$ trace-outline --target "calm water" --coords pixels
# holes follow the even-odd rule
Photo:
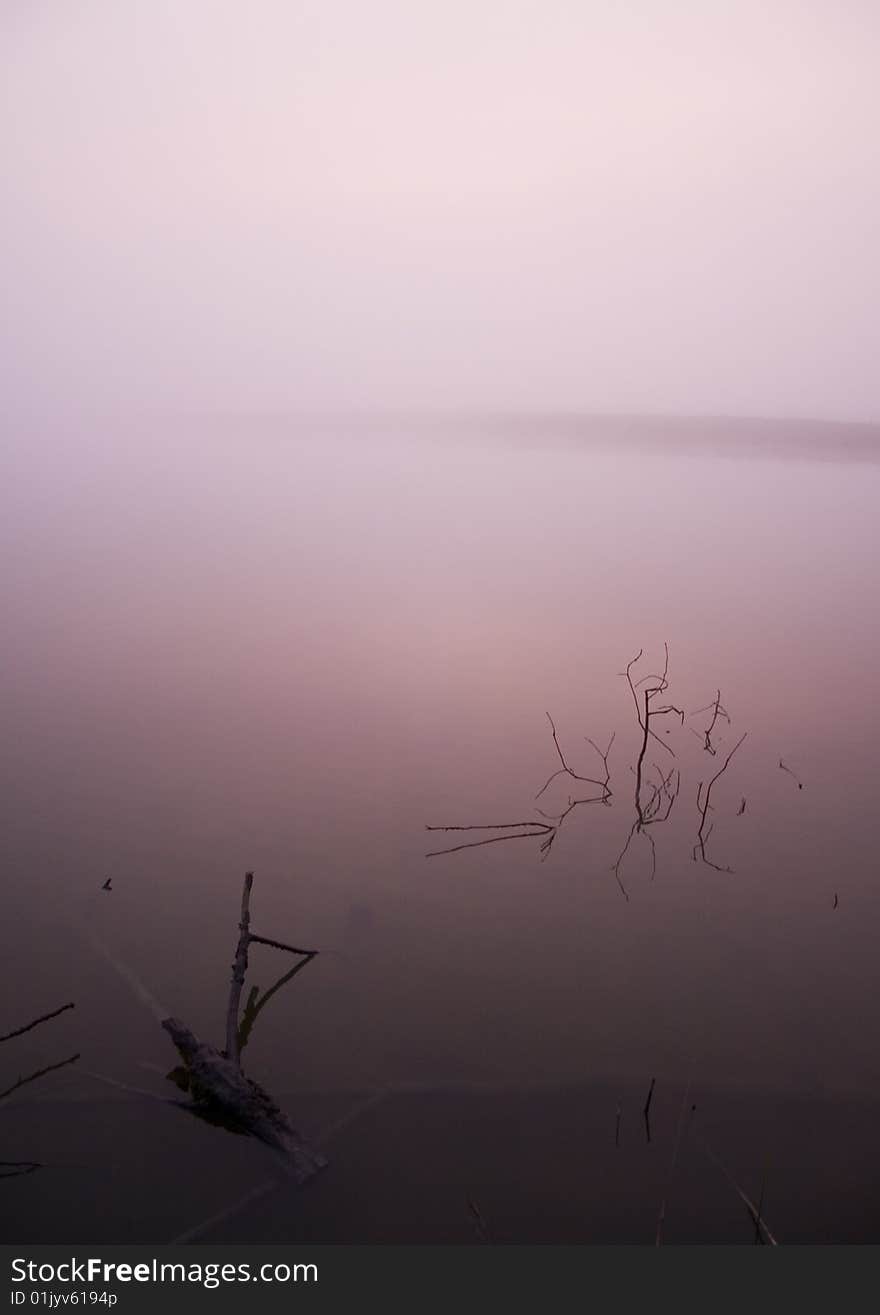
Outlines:
[[[72,999],[77,1010],[3,1048],[1,1083],[77,1050],[83,1059],[4,1106],[13,1157],[48,1158],[48,1140],[91,1202],[90,1238],[110,1237],[108,1181],[83,1189],[83,1170],[108,1132],[88,1070],[158,1092],[175,1055],[151,1015],[83,934],[84,923],[166,1008],[220,1045],[243,871],[254,869],[254,930],[323,952],[268,1008],[249,1051],[250,1072],[320,1125],[345,1107],[338,1093],[417,1084],[422,1093],[457,1090],[445,1114],[407,1120],[414,1189],[424,1188],[444,1135],[458,1139],[461,1092],[608,1091],[611,1138],[615,1104],[626,1092],[634,1123],[651,1077],[671,1129],[685,1087],[715,1092],[729,1115],[795,1099],[832,1111],[860,1108],[880,1083],[880,893],[875,849],[878,713],[876,693],[879,468],[869,447],[854,451],[799,431],[584,433],[562,426],[429,429],[180,424],[61,435],[22,430],[7,450],[2,498],[3,680],[4,1001],[0,1032]],[[669,644],[669,699],[689,715],[656,725],[676,759],[653,741],[645,762],[679,769],[682,787],[668,822],[655,826],[656,874],[644,836],[635,836],[616,880],[612,868],[633,824],[633,770],[641,738],[623,668],[643,648],[637,677],[661,666]],[[534,798],[558,764],[546,712],[551,712],[567,762],[586,777],[605,774],[585,735],[611,747],[611,802],[574,808],[543,861],[534,837],[426,859],[444,841],[424,826],[518,821],[563,811],[576,783],[563,776]],[[50,1185],[50,1168],[6,1187],[25,1236],[64,1240],[78,1198]],[[204,1164],[221,1139],[243,1163],[250,1145],[171,1114],[167,1148]],[[699,781],[712,776],[744,730],[749,734],[714,789],[709,857],[730,873],[692,861]],[[128,1161],[117,1187],[151,1202],[147,1232],[164,1235],[161,1196]],[[117,1155],[130,1158],[132,1118],[149,1124],[150,1106],[119,1097]],[[716,726],[717,758],[702,750],[703,708],[718,691],[732,721]],[[844,1190],[850,1160],[868,1155],[864,1119],[822,1191]],[[252,979],[266,986],[288,965],[273,950],[253,950]],[[808,1118],[790,1156],[809,1166],[820,1144]],[[400,1126],[390,1118],[363,1131],[371,1145]],[[354,1122],[346,1133],[349,1163],[364,1153]],[[339,1202],[328,1174],[321,1199],[328,1220]],[[537,1235],[523,1218],[509,1237]],[[770,1120],[761,1147],[780,1134]]]

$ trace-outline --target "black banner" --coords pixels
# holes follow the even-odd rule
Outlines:
[[[514,1300],[551,1311],[593,1307],[629,1310],[670,1299],[714,1304],[723,1296],[765,1308],[772,1301],[788,1304],[800,1298],[839,1300],[845,1284],[870,1286],[876,1272],[877,1247],[778,1248],[738,1247],[667,1248],[609,1247],[398,1246],[220,1247],[125,1247],[93,1246],[0,1247],[5,1289],[0,1302],[9,1312],[38,1310],[116,1312],[121,1315],[158,1311],[338,1311],[380,1308],[386,1301],[408,1300],[416,1310],[441,1304],[448,1310],[497,1309],[497,1302]]]

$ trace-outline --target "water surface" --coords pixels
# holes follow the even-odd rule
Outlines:
[[[171,1013],[220,1045],[243,871],[254,869],[253,928],[322,953],[266,1011],[248,1057],[253,1074],[321,1124],[322,1095],[417,1085],[420,1092],[457,1091],[508,1092],[605,1090],[611,1112],[626,1092],[631,1116],[654,1076],[671,1136],[684,1091],[713,1091],[728,1113],[809,1099],[837,1111],[861,1107],[880,1081],[877,865],[875,842],[878,450],[863,432],[705,426],[578,426],[550,420],[526,425],[185,423],[17,432],[3,461],[3,781],[5,1010],[0,1032],[71,998],[78,1008],[3,1050],[8,1079],[79,1050],[79,1065],[31,1087],[34,1111],[49,1110],[48,1097],[96,1099],[85,1069],[159,1091],[174,1055],[150,1014],[83,934],[84,923]],[[644,837],[635,836],[616,880],[612,867],[631,829],[639,729],[623,669],[643,649],[642,674],[663,664],[669,649],[669,699],[689,715],[645,760],[681,771],[681,789],[668,822],[655,828],[656,871]],[[585,735],[610,750],[611,805],[587,804],[570,813],[545,858],[530,838],[427,859],[442,843],[425,825],[499,823],[562,813],[576,783],[563,776],[534,798],[558,766],[547,713],[577,774],[605,774]],[[439,1126],[453,1141],[463,1116],[454,1099],[409,1130],[414,1183],[430,1196]],[[67,1238],[45,1170],[13,1185],[30,1239]],[[744,730],[749,734],[714,789],[709,856],[729,873],[693,860],[698,783],[711,777]],[[181,1118],[173,1155],[201,1163],[228,1139]],[[719,689],[732,721],[719,723],[715,759],[701,745],[707,705]],[[253,950],[253,979],[266,986],[285,966],[271,950]],[[92,1237],[111,1237],[109,1192],[103,1168]],[[88,1165],[90,1138],[74,1118],[64,1154]],[[550,1160],[527,1169],[536,1192],[559,1186]],[[156,1189],[142,1184],[157,1237],[164,1236]],[[861,1120],[847,1151],[866,1154],[871,1121]],[[536,1236],[536,1216],[511,1227],[511,1240]],[[804,1156],[821,1153],[805,1131]]]

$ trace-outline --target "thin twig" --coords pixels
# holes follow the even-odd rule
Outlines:
[[[799,790],[804,789],[803,784],[791,768],[789,768],[780,758],[779,763],[779,768],[791,776],[796,781]]]
[[[38,1018],[29,1023],[10,1032],[0,1037],[0,1043],[4,1042],[27,1032],[67,1011],[75,1008],[75,1004],[72,1001],[63,1005],[57,1009]]]
[[[719,717],[723,717],[729,725],[731,720],[729,714],[721,705],[721,692],[719,688],[713,702],[697,710],[691,715],[695,716],[711,710],[713,714],[710,726],[703,732],[704,742],[703,749],[714,757],[717,751],[711,740],[711,736]]]
[[[594,779],[577,774],[568,764],[561,749],[554,721],[548,711],[546,715],[551,727],[553,742],[559,759],[562,764],[560,768],[551,775],[534,798],[539,799],[550,785],[559,775],[566,774],[573,779],[596,785],[601,788],[607,788],[607,776],[604,783]]]
[[[759,1210],[742,1189],[709,1145],[704,1136],[698,1133],[697,1135],[705,1153],[723,1175],[729,1184],[744,1203],[756,1227],[760,1229],[765,1241],[770,1245],[775,1246],[780,1245],[762,1217]]]
[[[656,1080],[657,1079],[652,1077],[643,1112],[646,1130],[646,1136],[649,1144],[651,1140],[650,1125],[650,1111]]]
[[[246,1003],[239,1027],[239,1053],[244,1049],[259,1015],[275,994],[279,991],[317,955],[316,951],[308,952],[296,951],[304,956],[287,972],[279,978],[271,988],[259,996],[258,986],[253,987]],[[258,941],[262,938],[252,937],[252,941]]]
[[[517,834],[495,836],[476,841],[467,842],[437,851],[430,851],[424,857],[429,858],[457,852],[462,850],[503,841],[539,837],[546,837],[556,829],[551,824],[534,821],[510,824],[463,826],[426,826],[425,830],[436,831],[502,830],[515,827],[531,827],[535,830],[521,831]]]
[[[248,968],[249,926],[249,903],[253,880],[253,872],[247,872],[245,876],[241,903],[240,934],[232,969],[232,976],[227,1009],[226,1030],[226,1055],[234,1064],[239,1065],[239,1018],[240,998]]]
[[[50,1065],[38,1070],[26,1077],[20,1078],[11,1087],[0,1093],[0,1100],[7,1098],[20,1088],[51,1072],[72,1064],[79,1060],[81,1054],[77,1053],[66,1059]]]
[[[709,782],[703,794],[703,781],[699,784],[697,796],[697,806],[700,813],[700,824],[693,852],[694,861],[699,853],[704,863],[718,871],[725,872],[733,871],[728,867],[722,867],[710,861],[706,855],[705,847],[711,833],[711,825],[708,833],[705,830],[710,804],[711,791],[716,782],[724,773],[733,757],[746,737],[748,732],[744,732],[728,754],[721,768]]]
[[[31,1161],[0,1161],[0,1170],[10,1169],[12,1172],[0,1172],[0,1179],[24,1176],[34,1172],[45,1166],[43,1163]]]
[[[289,945],[273,939],[254,934],[249,934],[249,939],[250,943],[262,944],[266,946],[288,952],[293,954],[305,956],[310,959],[315,957],[320,953],[316,950],[310,950]]]

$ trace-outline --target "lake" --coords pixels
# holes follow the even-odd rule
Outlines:
[[[73,1009],[0,1048],[0,1086],[77,1052],[81,1059],[12,1094],[0,1111],[0,1155],[45,1166],[3,1186],[1,1228],[10,1241],[170,1241],[262,1184],[268,1170],[260,1146],[158,1103],[176,1054],[132,984],[220,1047],[244,871],[253,870],[252,930],[320,953],[265,1008],[247,1052],[247,1068],[311,1134],[326,1136],[330,1168],[304,1193],[273,1189],[200,1235],[208,1240],[653,1242],[664,1198],[666,1241],[754,1241],[755,1226],[736,1189],[766,1201],[766,1220],[779,1241],[878,1241],[880,1134],[873,1113],[880,1073],[880,895],[876,854],[879,434],[867,427],[765,422],[393,417],[380,420],[185,419],[16,428],[3,458],[2,812],[5,859],[2,1033],[73,1000]],[[284,952],[252,946],[250,981],[267,987],[292,965]],[[492,837],[493,843],[426,858],[429,852]],[[656,687],[647,740],[639,708]],[[510,823],[513,831],[426,831]]]

